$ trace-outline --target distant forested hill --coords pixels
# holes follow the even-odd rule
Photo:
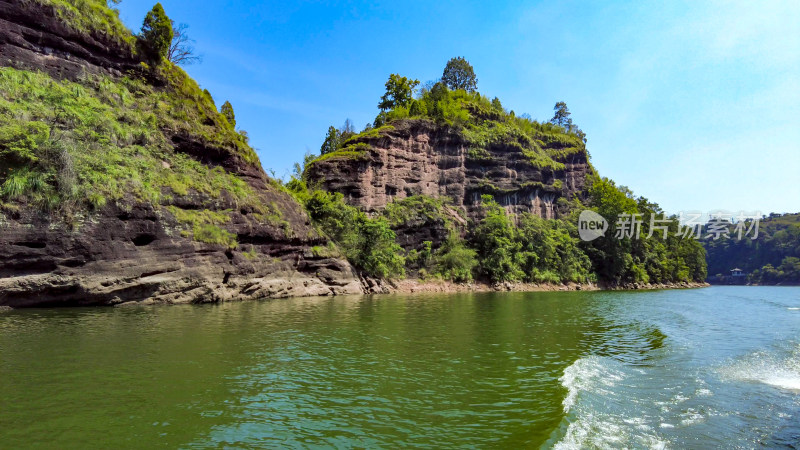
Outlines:
[[[756,284],[800,284],[800,213],[797,214],[772,214],[760,221],[758,239],[724,239],[703,241],[707,254],[709,281],[720,281],[722,276],[728,275],[731,269],[738,268],[748,274],[748,282]]]

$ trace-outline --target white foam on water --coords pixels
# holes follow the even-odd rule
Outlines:
[[[674,395],[670,404],[677,405],[686,401],[690,399],[691,398],[687,396],[680,393]]]
[[[576,401],[579,394],[583,391],[588,391],[597,392],[601,394],[608,393],[610,388],[623,379],[624,375],[619,371],[613,370],[606,364],[602,358],[594,356],[581,358],[565,369],[564,374],[559,380],[563,386],[568,389],[568,393],[563,402],[564,412],[568,414]]]
[[[800,307],[789,307],[786,309],[793,311],[795,311],[800,310]]]
[[[751,354],[718,370],[724,379],[735,381],[757,382],[773,386],[781,389],[800,392],[800,345],[787,356],[782,357],[769,352],[761,351]]]
[[[624,448],[631,447],[657,449],[666,449],[668,443],[657,436],[651,427],[642,425],[632,427],[616,416],[603,413],[586,413],[570,424],[564,437],[554,445],[554,449],[612,448]]]
[[[648,419],[628,413],[616,406],[627,403],[628,399],[620,398],[619,386],[628,377],[621,363],[609,358],[591,356],[578,360],[566,369],[559,382],[569,391],[563,402],[564,411],[568,416],[568,425],[563,437],[553,446],[558,449],[625,447],[629,446],[662,449],[667,447],[667,443],[656,434]]]
[[[699,397],[709,397],[713,395],[712,391],[706,388],[701,388],[696,391],[696,396]]]
[[[779,376],[775,376],[769,377],[764,380],[765,383],[781,388],[789,390],[793,390],[800,391],[800,376],[796,375],[787,377]]]

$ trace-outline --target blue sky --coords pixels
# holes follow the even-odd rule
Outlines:
[[[317,153],[329,125],[339,126],[349,117],[359,129],[374,118],[387,76],[394,72],[424,81],[438,79],[448,58],[464,55],[476,69],[482,94],[500,97],[504,106],[542,121],[550,119],[554,103],[566,100],[575,122],[588,134],[588,148],[600,173],[661,204],[667,212],[728,210],[733,211],[800,212],[800,1],[681,2],[677,1],[575,2],[291,2],[162,0],[162,4],[173,21],[186,23],[204,62],[186,69],[220,104],[229,99],[236,111],[238,125],[248,132],[265,168],[285,178],[307,150]],[[136,32],[154,0],[124,0],[119,6],[123,21]]]

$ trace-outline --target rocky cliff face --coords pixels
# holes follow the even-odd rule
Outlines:
[[[110,36],[95,32],[80,32],[70,27],[59,17],[57,8],[29,0],[0,0],[0,65],[30,70],[46,72],[57,78],[76,79],[82,75],[104,73],[120,75],[131,70],[138,70],[139,64],[132,55],[132,47],[116,41]]]
[[[416,195],[451,198],[455,205],[462,207],[470,218],[478,216],[481,195],[490,194],[511,213],[529,212],[544,218],[556,218],[563,210],[557,200],[584,194],[586,176],[590,170],[587,152],[581,151],[555,160],[563,165],[563,169],[538,168],[524,155],[517,145],[488,145],[481,153],[471,152],[472,147],[462,134],[450,128],[439,126],[427,120],[405,120],[393,123],[393,127],[369,137],[359,137],[354,144],[366,143],[370,148],[360,156],[346,155],[339,157],[323,158],[310,165],[307,173],[311,183],[319,184],[327,190],[341,192],[350,203],[371,211],[378,211],[394,200]]]
[[[224,189],[217,196],[192,190],[185,192],[168,192],[158,204],[131,197],[108,203],[93,210],[75,210],[69,218],[40,210],[24,197],[0,202],[0,306],[16,307],[125,304],[134,302],[181,303],[312,295],[356,294],[381,289],[369,281],[362,281],[349,264],[341,259],[315,256],[314,247],[328,244],[313,228],[304,210],[287,194],[274,187],[258,163],[249,162],[237,150],[223,143],[211,143],[188,132],[164,128],[160,130],[175,153],[187,155],[210,167],[217,167],[246,181],[260,205],[269,205],[277,217],[268,218],[251,206],[244,206]],[[0,65],[49,73],[54,79],[78,79],[90,74],[116,75],[137,69],[138,63],[125,46],[92,33],[80,33],[62,23],[54,9],[33,1],[0,1]],[[231,243],[208,243],[191,237],[186,225],[176,218],[177,212],[225,215],[219,227]],[[10,172],[0,163],[0,185]],[[54,122],[53,129],[65,126]]]
[[[298,237],[286,238],[282,232],[237,213],[233,223],[225,228],[236,233],[239,243],[235,249],[198,242],[179,236],[175,219],[147,204],[139,204],[123,209],[110,205],[73,228],[34,214],[6,215],[0,227],[0,306],[22,307],[45,306],[110,305],[132,302],[165,303],[192,303],[294,296],[356,294],[367,290],[347,262],[332,258],[316,258],[311,247],[326,242],[311,231],[299,211],[289,221]],[[296,207],[288,206],[287,211],[296,211]]]

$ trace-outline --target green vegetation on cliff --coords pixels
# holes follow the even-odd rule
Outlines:
[[[366,153],[353,151],[352,144],[363,143],[395,128],[391,124],[401,120],[426,120],[460,134],[470,145],[468,157],[477,162],[491,158],[490,149],[515,150],[534,167],[554,171],[563,170],[565,166],[562,161],[571,155],[586,152],[585,135],[572,121],[563,101],[557,105],[556,117],[549,122],[539,122],[526,115],[518,116],[512,111],[507,111],[496,97],[492,100],[476,91],[477,81],[471,67],[463,58],[455,58],[448,63],[443,80],[426,85],[414,93],[419,81],[392,73],[385,85],[386,90],[378,106],[380,110],[373,124],[357,135],[342,128],[330,127],[320,155],[320,159],[365,157]],[[559,116],[558,106],[563,105]]]
[[[117,77],[109,75],[85,75],[76,80],[56,79],[46,73],[0,67],[0,211],[15,214],[30,208],[48,214],[52,220],[74,223],[112,202],[124,208],[136,203],[151,203],[156,210],[174,214],[180,224],[187,216],[167,207],[178,197],[190,196],[210,208],[223,198],[265,217],[271,212],[248,183],[232,171],[224,169],[220,163],[225,160],[234,164],[258,166],[258,160],[244,133],[236,130],[230,120],[218,111],[208,91],[204,91],[180,68],[162,58],[144,72]],[[78,1],[36,0],[41,5],[53,7],[57,16],[74,31],[132,46],[136,39],[104,1]],[[201,242],[235,246],[236,236],[221,228],[216,216],[231,214],[229,210],[196,215],[185,232]],[[151,26],[162,31],[169,19],[163,14],[153,16]],[[147,33],[143,33],[141,40],[148,41]],[[206,160],[217,160],[217,164],[208,164]]]
[[[759,269],[757,269],[748,277],[748,281],[755,284],[800,284],[800,258],[796,257],[784,257],[781,261],[780,265],[774,266],[769,263]]]
[[[397,227],[413,225],[424,225],[437,223],[441,223],[443,227],[453,231],[456,227],[453,214],[459,214],[454,210],[452,205],[447,204],[444,199],[438,199],[427,196],[417,195],[395,200],[389,204],[384,211],[383,214],[387,219],[392,227]]]
[[[680,222],[674,217],[668,219],[669,236],[665,239],[650,235],[650,218],[664,215],[659,206],[606,179],[595,176],[590,167],[587,191],[579,198],[558,200],[572,214],[555,220],[546,220],[527,213],[512,215],[494,199],[516,191],[493,185],[489,179],[480,179],[483,215],[470,223],[464,218],[453,220],[463,205],[448,205],[448,199],[414,196],[398,199],[388,204],[382,214],[403,243],[406,270],[422,277],[437,277],[458,281],[469,281],[475,277],[494,282],[515,282],[554,283],[602,281],[614,285],[703,281],[706,275],[704,248],[695,239],[675,237]],[[441,81],[430,83],[413,95],[419,81],[392,74],[386,84],[386,91],[379,104],[380,111],[373,124],[357,135],[346,125],[341,128],[330,127],[319,158],[309,154],[307,164],[333,159],[367,159],[374,140],[392,131],[401,120],[420,120],[461,136],[469,145],[467,159],[479,164],[488,163],[500,152],[515,152],[534,168],[551,173],[565,169],[564,161],[573,155],[586,152],[586,135],[573,121],[566,104],[560,101],[555,105],[553,118],[547,122],[539,122],[505,109],[497,97],[491,100],[477,92],[477,78],[468,62],[462,58],[455,58],[448,63]],[[605,217],[612,227],[604,238],[584,243],[578,238],[577,214],[587,207]],[[615,237],[618,214],[637,214],[643,219],[640,239]],[[330,235],[329,213],[335,223],[346,206],[342,203],[329,211],[318,209],[310,214]],[[557,179],[551,185],[532,180],[521,187],[557,194],[561,192],[562,181]],[[304,170],[298,166],[298,175],[290,184],[305,192]],[[352,247],[344,237],[334,238],[345,247]],[[356,230],[355,225],[338,229]],[[342,202],[342,196],[335,196],[335,202]],[[315,192],[314,196],[332,195]],[[364,220],[383,220],[379,217]]]
[[[406,268],[424,277],[436,277],[456,281],[470,281],[475,277],[494,282],[577,283],[602,281],[614,285],[703,281],[706,275],[705,252],[698,240],[676,236],[679,225],[677,218],[662,218],[663,213],[657,205],[641,197],[634,197],[630,190],[618,187],[608,179],[593,178],[587,204],[573,203],[573,215],[560,219],[543,219],[528,213],[512,216],[489,195],[482,196],[483,218],[463,226],[454,217],[455,207],[447,204],[446,200],[422,196],[414,196],[394,201],[382,212],[390,227],[398,233],[412,234],[423,229],[441,229],[446,237],[439,242],[423,241],[421,247],[405,251]],[[591,209],[605,217],[612,226],[604,237],[591,242],[584,242],[578,237],[577,214],[583,208]],[[640,238],[616,238],[616,220],[620,213],[640,214],[643,220]],[[658,224],[669,228],[667,239],[656,228],[650,236],[650,219],[652,215],[667,222]],[[323,214],[311,214],[317,220],[326,220]]]
[[[576,153],[585,151],[585,144],[580,135],[568,131],[563,127],[549,122],[541,123],[526,117],[520,117],[503,109],[498,102],[493,102],[479,93],[462,90],[449,90],[441,81],[428,88],[423,88],[417,98],[410,101],[409,106],[400,105],[379,114],[375,122],[376,127],[391,123],[396,120],[411,119],[431,120],[440,125],[449,127],[462,134],[472,147],[470,154],[475,160],[490,155],[486,150],[492,147],[509,147],[518,150],[535,167],[556,170],[563,169],[565,165],[557,160]],[[356,140],[364,135],[355,135],[352,140]],[[373,132],[367,129],[364,134]]]
[[[87,207],[102,207],[107,201],[138,200],[158,204],[174,194],[185,195],[193,190],[217,198],[223,189],[246,203],[251,195],[250,187],[239,178],[218,167],[212,168],[183,153],[177,152],[165,131],[191,136],[208,145],[232,148],[246,161],[257,161],[255,154],[236,131],[216,112],[213,103],[181,69],[171,65],[166,89],[157,89],[140,80],[128,78],[93,77],[81,82],[58,81],[45,74],[0,67],[0,153],[3,157],[0,167],[3,200],[35,203],[50,211],[70,212]]]
[[[607,220],[610,226],[604,237],[588,243],[580,243],[592,262],[593,271],[602,279],[615,283],[655,283],[693,281],[703,281],[706,276],[705,252],[699,240],[677,235],[680,225],[677,217],[665,217],[660,207],[643,197],[635,197],[629,189],[617,186],[614,182],[606,178],[593,177],[589,193],[588,206]],[[617,221],[621,214],[640,214],[642,222],[639,239],[627,236],[620,239],[616,238],[617,232]],[[656,227],[661,226],[669,228],[665,240],[663,231],[654,227],[651,234],[651,217]],[[667,223],[654,222],[665,219]]]
[[[424,278],[433,277],[456,281],[468,281],[478,278],[494,282],[577,283],[602,281],[614,285],[703,281],[706,275],[705,252],[698,240],[676,236],[679,225],[677,218],[662,218],[663,211],[643,197],[634,197],[630,190],[618,187],[608,179],[593,178],[588,204],[573,203],[573,214],[566,218],[548,220],[526,213],[513,217],[488,194],[483,197],[484,216],[475,223],[468,224],[464,218],[455,219],[457,208],[443,199],[415,196],[397,200],[389,204],[380,216],[371,218],[356,208],[345,204],[341,194],[316,190],[309,194],[302,181],[295,179],[288,185],[304,202],[313,220],[343,248],[347,257],[367,273],[377,276],[401,276],[405,269]],[[591,209],[605,217],[612,225],[605,237],[591,242],[580,241],[576,225],[578,212],[583,208]],[[620,213],[640,214],[643,220],[640,238],[617,238],[615,221]],[[403,251],[394,241],[401,234],[408,236],[425,229],[441,230],[445,237],[438,242],[427,241],[417,242],[417,247]],[[650,237],[650,218],[653,214],[659,220],[665,220],[669,231],[667,238],[657,229]],[[365,235],[363,229],[366,224],[384,231]],[[374,246],[363,245],[375,236],[382,237]]]
[[[590,275],[590,260],[578,247],[577,232],[574,224],[563,220],[547,220],[525,213],[520,216],[516,225],[500,205],[487,195],[483,197],[483,204],[486,211],[485,217],[471,233],[470,240],[477,249],[481,260],[480,266],[483,274],[494,281],[524,281],[542,283],[577,282],[596,281],[596,277]]]
[[[608,179],[593,178],[587,205],[573,203],[573,214],[567,218],[548,220],[526,213],[513,217],[489,195],[484,195],[482,201],[484,212],[483,219],[470,226],[465,243],[477,253],[477,275],[494,282],[519,281],[539,283],[591,282],[603,281],[613,285],[702,281],[706,273],[703,248],[697,240],[673,236],[680,226],[676,218],[667,219],[671,235],[663,240],[658,232],[650,237],[650,218],[654,213],[660,220],[662,212],[658,206],[641,197],[637,198],[627,189],[618,187]],[[605,217],[613,225],[604,237],[591,242],[580,241],[576,225],[578,212],[583,208],[591,209]],[[640,239],[617,238],[615,221],[620,213],[641,214],[643,221]]]
[[[161,4],[157,3],[145,17],[142,27],[140,38],[140,45],[143,54],[152,64],[158,64],[165,60],[168,54],[174,35],[171,21],[167,16]]]
[[[331,238],[350,262],[370,276],[382,278],[397,278],[405,275],[404,265],[406,260],[402,255],[402,249],[396,242],[396,236],[384,217],[371,218],[358,208],[346,204],[341,193],[329,193],[319,190],[309,191],[303,182],[296,179],[287,186],[305,207],[311,218],[323,233]]]
[[[399,234],[403,233],[410,237],[415,232],[427,230],[438,231],[444,238],[437,244],[439,248],[434,248],[432,240],[423,240],[419,248],[411,248],[406,252],[406,267],[423,278],[431,276],[454,281],[472,281],[475,269],[478,265],[477,254],[475,250],[469,247],[462,237],[464,218],[460,216],[462,211],[445,200],[419,195],[396,200],[389,204],[383,212],[391,228]]]

